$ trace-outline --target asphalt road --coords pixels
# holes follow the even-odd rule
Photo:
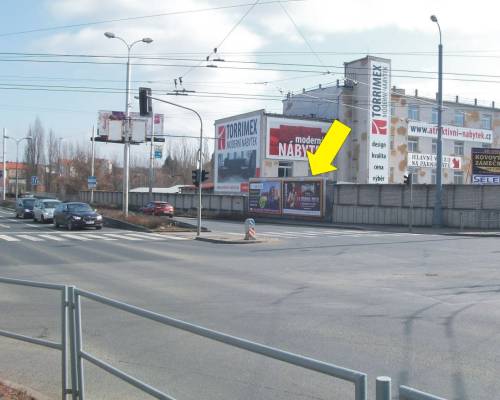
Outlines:
[[[108,229],[71,233],[54,230],[52,226],[13,221],[7,212],[0,210],[0,276],[69,284],[180,319],[262,343],[368,373],[372,399],[375,376],[390,375],[396,384],[406,384],[451,399],[494,399],[500,392],[500,307],[500,243],[498,238],[468,238],[259,224],[257,234],[275,239],[267,243],[239,245],[215,244],[191,240],[191,235],[170,235],[164,238]],[[255,355],[129,315],[89,301],[82,302],[84,349],[179,399],[353,399],[352,385]],[[41,290],[0,285],[0,328],[38,337],[59,340],[58,298]],[[0,377],[25,384],[57,399],[59,392],[59,354],[54,351],[0,337]],[[128,385],[85,363],[87,399],[149,399]],[[208,221],[208,227],[219,233],[243,232],[241,223]]]

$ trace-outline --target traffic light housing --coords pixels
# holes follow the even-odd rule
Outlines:
[[[152,112],[152,100],[150,96],[152,95],[151,88],[140,87],[139,90],[139,100],[140,116],[151,116]]]
[[[209,172],[205,170],[202,170],[202,177],[201,181],[203,182],[207,180],[208,178]]]
[[[192,181],[195,186],[198,187],[200,182],[199,179],[199,171],[197,170],[192,170]]]
[[[413,184],[412,183],[412,175],[410,174],[406,174],[408,175],[404,175],[404,184],[409,185]]]

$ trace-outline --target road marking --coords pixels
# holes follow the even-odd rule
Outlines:
[[[161,240],[164,238],[160,237],[150,234],[146,233],[140,234],[142,233],[128,233],[127,236],[136,237],[143,239],[156,240],[156,241]]]
[[[86,237],[94,239],[102,240],[106,240],[108,241],[112,240],[116,240],[118,239],[102,236],[104,235],[91,234],[87,233],[85,234],[81,234],[84,235]]]
[[[93,239],[87,238],[81,235],[67,234],[62,234],[60,235],[66,238],[74,239],[82,241],[89,241]]]
[[[19,241],[19,239],[5,235],[0,235],[0,239],[2,239],[6,241]]]
[[[35,236],[25,235],[17,235],[17,237],[25,239],[31,241],[40,242],[38,241],[43,241],[43,239],[41,239]]]
[[[58,237],[54,235],[46,234],[39,234],[38,236],[52,240],[57,241],[65,241],[66,239]]]
[[[0,223],[0,227],[5,228],[10,228],[10,226],[9,225],[1,224]]]
[[[120,239],[124,239],[128,240],[137,241],[144,240],[142,239],[132,237],[128,237],[123,235],[115,234],[111,234],[107,233],[109,234],[104,234],[104,236],[108,237],[112,237]]]
[[[42,225],[33,224],[29,223],[24,224],[27,226],[38,228],[42,228]]]
[[[189,238],[182,237],[178,236],[165,235],[161,235],[161,237],[162,237],[174,240],[189,240]]]
[[[8,218],[9,221],[17,223],[18,223],[22,222],[14,218]]]

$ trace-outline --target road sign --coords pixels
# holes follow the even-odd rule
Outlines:
[[[89,176],[88,179],[88,189],[95,189],[97,185],[97,181],[95,176]]]
[[[154,158],[157,159],[161,159],[162,157],[162,146],[155,146],[154,154]]]
[[[39,183],[38,177],[36,176],[32,176],[31,179],[31,185],[34,186],[38,185]]]

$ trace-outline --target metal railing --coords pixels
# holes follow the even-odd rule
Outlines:
[[[206,338],[267,357],[353,383],[355,400],[367,400],[367,375],[361,372],[299,355],[209,329],[177,319],[173,318],[71,286],[52,284],[5,278],[0,278],[0,283],[61,291],[61,343],[22,335],[0,329],[0,336],[11,338],[61,351],[61,394],[63,400],[67,400],[67,395],[71,395],[72,400],[85,400],[85,380],[83,364],[84,360],[126,382],[157,399],[166,400],[175,400],[173,397],[157,389],[98,358],[83,348],[83,342],[81,312],[81,298],[88,299],[125,312]],[[399,386],[399,400],[445,400],[445,399],[404,386]],[[391,400],[391,379],[387,377],[378,377],[376,381],[376,400]],[[69,354],[71,385],[68,384],[67,367]]]
[[[67,371],[67,320],[68,314],[67,310],[68,306],[68,293],[67,286],[54,284],[36,282],[5,278],[0,278],[0,283],[4,284],[39,288],[51,290],[59,291],[61,296],[61,314],[60,318],[61,324],[61,341],[57,342],[31,337],[0,329],[0,336],[6,337],[61,351],[61,393],[62,399],[66,399],[66,395],[72,393],[70,388],[68,388]]]

